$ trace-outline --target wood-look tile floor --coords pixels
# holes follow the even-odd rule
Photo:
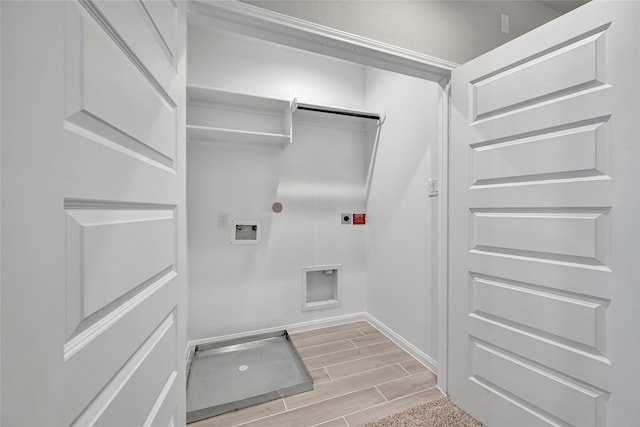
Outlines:
[[[364,321],[291,334],[294,343],[314,379],[314,390],[261,404],[190,424],[191,427],[354,427],[444,396],[436,387],[436,375],[429,370],[368,323]]]

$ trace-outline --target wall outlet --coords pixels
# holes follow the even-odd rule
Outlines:
[[[341,224],[352,224],[352,214],[350,213],[342,213],[341,216]]]
[[[366,224],[366,214],[364,213],[354,213],[352,216],[352,220],[354,225],[362,225]]]
[[[220,229],[227,229],[229,225],[228,217],[228,213],[218,213],[217,216],[217,228]]]
[[[434,197],[438,196],[438,191],[439,187],[437,178],[433,178],[428,180],[427,187],[427,192],[429,197]]]
[[[503,14],[501,14],[501,22],[500,27],[502,32],[508,34],[509,32],[509,15]]]

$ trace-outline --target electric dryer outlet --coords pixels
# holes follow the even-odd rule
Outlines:
[[[366,223],[366,214],[364,213],[356,213],[352,214],[352,223],[355,225],[365,225]]]

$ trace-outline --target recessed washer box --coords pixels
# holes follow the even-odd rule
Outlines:
[[[231,228],[231,244],[252,244],[256,245],[261,243],[262,235],[262,225],[260,221],[243,221],[238,220],[232,221]]]

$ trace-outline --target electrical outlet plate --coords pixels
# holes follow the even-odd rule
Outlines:
[[[352,221],[354,225],[365,225],[366,223],[366,214],[364,213],[356,213],[352,214]]]
[[[436,178],[431,178],[433,179],[429,179],[427,184],[428,190],[427,190],[429,198],[430,197],[434,197],[438,196],[438,190],[439,188],[438,183],[438,179]]]
[[[220,229],[227,229],[229,225],[228,217],[228,213],[218,213],[217,218],[217,228]]]
[[[501,31],[504,33],[508,34],[509,32],[509,15],[503,14],[501,14]]]

